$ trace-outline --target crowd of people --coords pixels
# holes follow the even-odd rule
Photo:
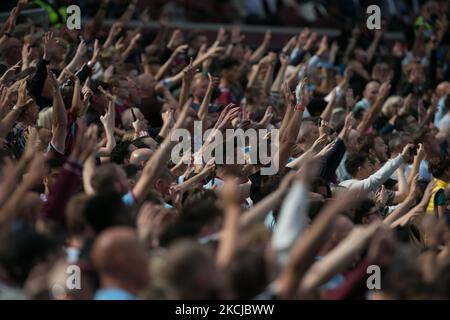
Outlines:
[[[346,41],[330,39],[307,28],[287,40],[283,48],[271,48],[271,34],[268,30],[257,49],[249,47],[239,27],[219,28],[213,41],[200,31],[175,29],[163,23],[156,34],[148,34],[149,11],[136,11],[136,1],[132,0],[110,28],[103,25],[109,0],[98,1],[96,16],[79,31],[63,27],[46,29],[34,22],[16,23],[31,1],[18,0],[0,32],[0,299],[423,299],[448,299],[450,295],[450,148],[450,82],[448,13],[438,6],[443,2],[426,1],[413,21],[409,38],[392,43],[384,39],[386,29],[372,30],[356,23]],[[260,162],[196,162],[226,129],[258,130],[271,129],[279,134],[260,136],[255,144],[223,141],[224,152],[247,153],[258,146],[278,144],[271,158],[277,169],[274,175],[261,174],[267,164]],[[200,121],[206,139],[199,151],[193,147],[175,161],[172,152],[178,141],[171,136],[183,128],[192,134],[195,121]],[[374,265],[381,270],[378,281],[368,270]],[[133,16],[140,20],[135,29],[129,26]],[[68,272],[79,268],[79,275]]]

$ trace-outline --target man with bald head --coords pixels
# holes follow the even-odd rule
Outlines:
[[[142,169],[153,154],[152,150],[148,148],[141,148],[134,150],[130,156],[130,158],[129,163],[133,164],[137,166],[141,169]]]
[[[94,300],[136,300],[139,292],[145,288],[149,284],[148,262],[146,253],[143,244],[139,241],[135,230],[129,227],[112,227],[107,229],[98,236],[95,241],[92,250],[91,255],[93,263],[99,275],[100,281],[100,289],[95,293]]]
[[[353,111],[354,113],[361,109],[363,109],[366,111],[372,106],[377,98],[380,85],[381,84],[377,81],[372,81],[368,82],[363,92],[363,99],[362,99],[357,103],[356,104]]]

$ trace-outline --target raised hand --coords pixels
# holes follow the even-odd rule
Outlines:
[[[240,43],[245,39],[245,35],[242,35],[241,32],[240,27],[236,26],[231,29],[231,42],[232,44],[236,44]]]
[[[318,51],[317,51],[316,55],[320,57],[325,54],[328,50],[328,38],[325,34],[325,36],[323,36],[319,45]]]
[[[19,71],[21,66],[22,61],[20,61],[8,69],[6,71],[0,79],[0,83],[5,84],[11,81],[15,78],[17,71]]]
[[[18,92],[18,96],[16,106],[20,109],[25,109],[30,106],[33,102],[33,99],[29,98],[27,92],[27,84],[26,80],[22,80],[20,83],[19,89]]]
[[[271,30],[267,30],[265,33],[263,41],[264,44],[268,45],[270,42],[272,38]]]
[[[184,39],[182,31],[180,29],[176,29],[172,34],[167,46],[169,49],[173,50],[179,46],[183,44]]]
[[[225,29],[222,27],[220,27],[217,34],[216,41],[219,45],[224,45],[227,39],[227,35]]]
[[[88,63],[88,65],[92,67],[97,63],[98,59],[100,56],[101,48],[99,44],[99,40],[97,39],[95,39],[94,44],[93,53],[91,59]]]
[[[289,84],[287,81],[283,83],[283,95],[285,100],[288,107],[294,108],[296,104],[296,99],[290,88]]]
[[[214,77],[209,73],[208,72],[209,87],[212,89],[216,88],[219,84],[220,78],[216,77]]]
[[[50,53],[52,52],[51,50],[54,45],[55,40],[54,39],[54,35],[52,31],[48,31],[50,32],[45,33],[44,38],[43,45],[44,43],[44,52],[43,59],[47,61],[50,59],[51,59]]]
[[[303,108],[303,109],[307,106],[310,101],[310,96],[309,91],[307,87],[307,77],[303,77],[298,86],[297,87],[296,91],[297,107],[299,108]]]
[[[47,73],[50,84],[52,86],[53,90],[55,90],[59,88],[59,84],[57,79],[55,75],[49,66],[47,66]],[[67,70],[66,73],[69,73]]]
[[[174,52],[174,54],[178,55],[179,54],[183,53],[188,49],[189,45],[185,44],[183,45],[181,45],[176,48]]]
[[[259,124],[263,126],[267,126],[270,122],[272,119],[274,115],[272,106],[268,106],[262,119],[259,123]]]
[[[390,88],[391,90],[391,85],[389,81],[386,81],[382,83],[379,90],[379,98],[382,99],[386,99],[389,94]]]
[[[78,46],[76,51],[76,55],[78,58],[82,58],[87,52],[87,46],[85,41],[80,35],[80,42]]]

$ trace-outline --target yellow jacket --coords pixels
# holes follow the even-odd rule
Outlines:
[[[435,178],[432,179],[436,182],[436,184],[432,191],[432,194],[427,207],[427,213],[434,213],[434,203],[436,192],[442,189],[444,189],[445,190],[448,185],[448,183],[442,180]]]

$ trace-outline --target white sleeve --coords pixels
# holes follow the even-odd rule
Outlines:
[[[384,183],[395,171],[403,162],[404,160],[402,155],[398,155],[397,157],[388,161],[376,172],[366,179],[354,182],[351,186],[351,189],[361,189],[365,191],[370,192],[374,191]]]
[[[345,93],[344,92],[341,88],[340,86],[337,86],[333,89],[336,89],[336,101],[338,101],[343,97]],[[333,90],[323,99],[327,102],[329,102],[331,99],[331,94]]]
[[[279,260],[283,264],[286,262],[289,255],[290,250],[295,243],[296,239],[303,233],[307,223],[307,213],[309,206],[309,197],[307,188],[300,182],[295,182],[286,198],[285,199],[282,204],[279,217],[272,238],[272,247],[277,251]]]

